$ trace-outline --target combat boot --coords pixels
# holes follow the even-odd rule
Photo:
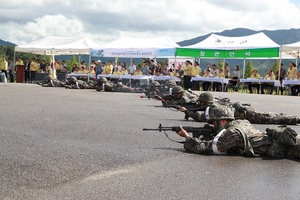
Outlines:
[[[185,111],[185,115],[184,119],[187,120],[189,120],[190,114],[189,116],[189,111]]]

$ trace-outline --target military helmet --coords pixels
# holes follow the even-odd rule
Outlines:
[[[198,101],[201,102],[213,103],[214,101],[213,95],[209,92],[203,92],[205,93],[201,93],[199,97]]]
[[[99,80],[99,82],[104,83],[108,82],[107,81],[106,77],[100,77]]]
[[[77,78],[74,76],[73,76],[69,78],[69,82],[72,84],[75,84],[77,82]]]
[[[151,83],[151,87],[160,87],[160,83],[157,81],[155,81]]]
[[[184,89],[180,86],[174,86],[172,89],[172,94],[175,94],[184,92]]]
[[[234,116],[233,109],[230,107],[225,105],[217,104],[212,104],[211,106],[207,107],[205,112],[205,116],[208,122],[210,123],[215,120],[219,120],[224,119],[234,120]]]
[[[176,86],[176,82],[173,80],[168,80],[166,83],[166,84],[168,87],[172,87]]]

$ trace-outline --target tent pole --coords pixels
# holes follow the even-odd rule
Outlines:
[[[92,50],[90,48],[89,53],[89,60],[88,71],[90,69],[91,63],[91,52]],[[88,74],[88,81],[89,83],[90,74]]]
[[[244,57],[243,68],[243,78],[244,80],[245,68],[246,62],[245,61],[246,59]]]
[[[282,44],[280,47],[279,61],[278,66],[278,75],[277,80],[280,81],[281,67],[282,57]],[[277,94],[279,94],[279,86],[277,89]],[[280,82],[280,87],[282,87],[282,83]]]

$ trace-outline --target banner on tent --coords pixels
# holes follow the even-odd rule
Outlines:
[[[97,57],[129,57],[138,58],[157,57],[166,57],[175,56],[175,48],[166,48],[162,49],[93,49],[91,55]]]
[[[193,49],[181,48],[177,48],[176,51],[176,56],[198,57],[201,58],[228,58],[226,59],[234,58],[264,58],[275,57],[279,57],[279,48],[271,48],[251,49],[231,50],[223,50],[203,49]]]
[[[168,61],[168,66],[172,66],[170,65],[174,64],[176,68],[177,68],[177,67],[179,64],[183,66],[187,65],[186,64],[187,59],[188,60],[192,63],[194,63],[194,59],[192,58],[179,58],[173,59],[175,58],[169,58]]]

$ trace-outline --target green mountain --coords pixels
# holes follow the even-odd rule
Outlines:
[[[283,44],[287,44],[295,42],[300,41],[300,29],[279,30],[269,31],[271,30],[264,30],[256,31],[249,29],[241,28],[237,28],[235,29],[229,30],[225,30],[221,32],[214,32],[212,33],[224,36],[233,37],[244,36],[261,32],[265,33],[265,34],[275,42],[280,45]],[[211,33],[205,35],[194,38],[191,39],[178,42],[179,46],[186,46],[194,44],[200,42],[208,37]]]

